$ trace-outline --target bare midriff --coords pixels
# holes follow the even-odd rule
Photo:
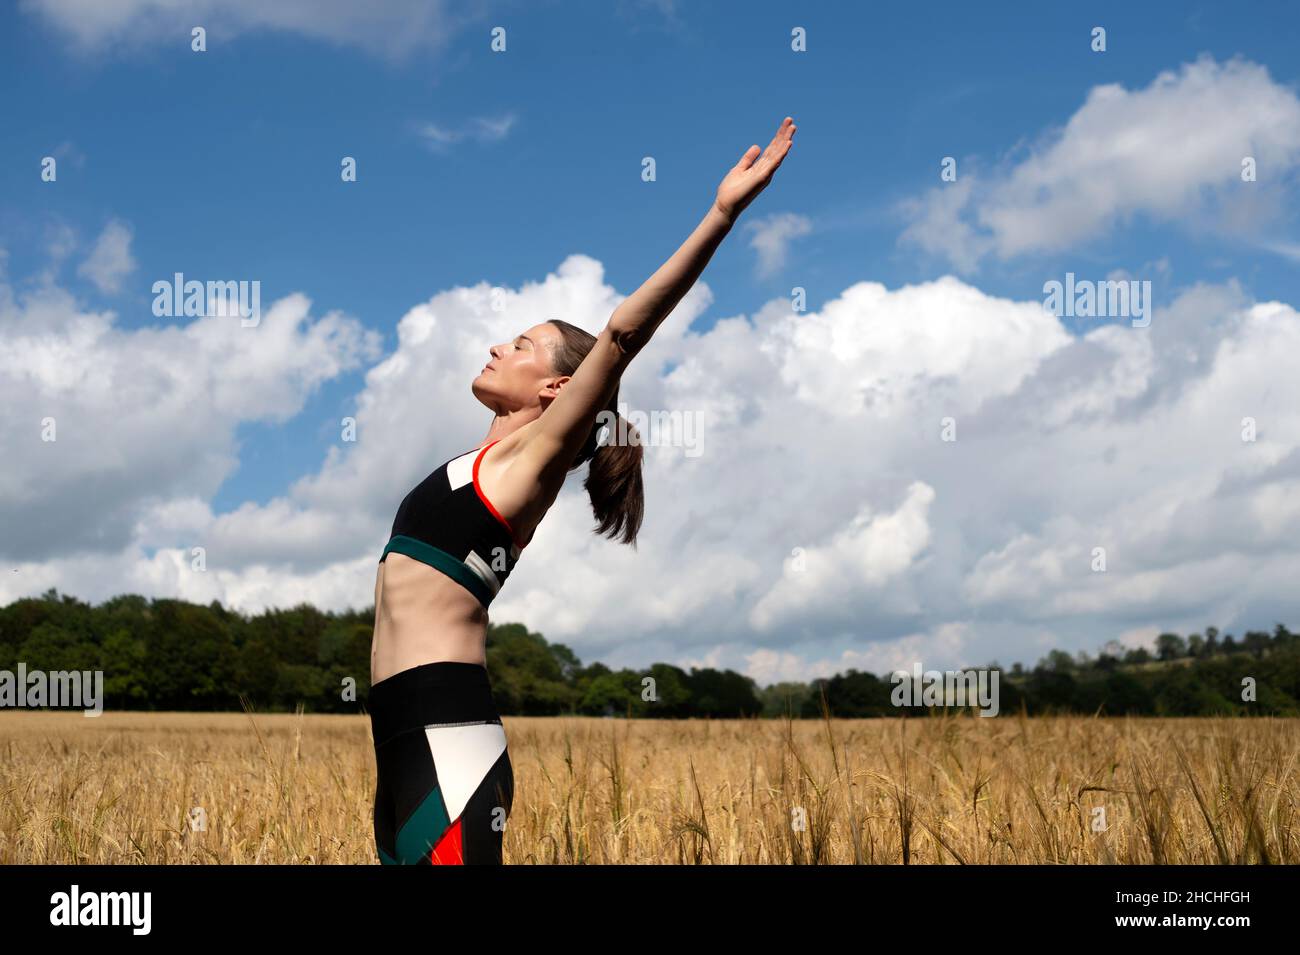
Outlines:
[[[486,665],[487,610],[473,593],[435,568],[400,553],[390,552],[378,566],[375,588],[375,617],[371,662],[371,685],[412,667],[440,661],[457,661]],[[485,493],[510,515],[510,526],[523,537],[517,538],[527,545],[537,524],[558,493],[559,485],[546,488],[543,497],[528,500],[529,485],[536,494],[535,480],[517,488],[503,478],[522,429],[499,442],[482,460],[479,477]]]
[[[458,661],[486,665],[485,646],[489,611],[467,589],[435,568],[399,553],[390,553],[378,566],[375,591],[376,612],[372,645],[371,685],[412,667],[435,661]]]

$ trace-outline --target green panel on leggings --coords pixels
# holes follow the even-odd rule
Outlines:
[[[415,864],[428,855],[433,847],[450,826],[451,821],[448,816],[440,790],[435,786],[399,830],[396,840],[396,849],[399,861],[404,864]]]

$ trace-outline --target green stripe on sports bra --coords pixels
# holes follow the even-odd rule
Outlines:
[[[442,572],[471,591],[486,608],[494,597],[487,585],[463,562],[443,550],[411,537],[398,535],[391,538],[384,550],[381,561],[391,552],[396,552],[426,564]]]

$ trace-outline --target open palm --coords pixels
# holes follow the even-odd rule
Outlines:
[[[721,212],[733,221],[739,214],[766,186],[792,146],[793,135],[797,128],[791,117],[787,116],[760,157],[758,144],[751,145],[742,156],[740,160],[727,174],[718,187],[716,204]]]

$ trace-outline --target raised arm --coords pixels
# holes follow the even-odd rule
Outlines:
[[[752,145],[729,171],[719,185],[714,203],[694,231],[659,269],[616,308],[594,346],[539,419],[536,436],[530,441],[529,456],[539,462],[562,462],[565,469],[586,441],[597,413],[609,403],[628,364],[650,339],[657,328],[694,284],[740,214],[767,185],[791,147],[796,125],[787,116],[762,154],[757,145]]]
[[[641,349],[664,319],[693,285],[740,214],[767,185],[790,149],[796,127],[791,117],[786,117],[760,157],[758,145],[750,146],[719,184],[715,201],[702,222],[667,262],[616,308],[609,321],[614,337],[624,352],[634,354]]]

